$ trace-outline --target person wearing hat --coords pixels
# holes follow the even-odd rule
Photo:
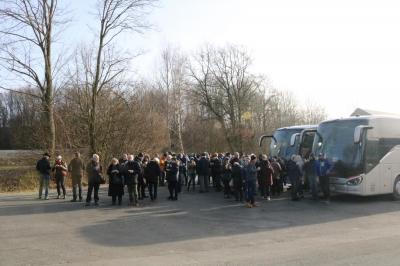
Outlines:
[[[75,158],[73,158],[70,162],[68,166],[68,170],[71,174],[72,183],[73,191],[73,197],[72,202],[76,202],[78,197],[77,192],[77,187],[79,190],[79,201],[82,201],[82,179],[85,168],[85,164],[84,163],[80,157],[80,153],[79,152],[75,152]]]
[[[63,194],[62,198],[65,199],[66,195],[65,183],[65,179],[67,175],[68,171],[67,164],[62,160],[62,156],[58,155],[56,158],[55,163],[52,169],[54,173],[55,178],[57,187],[57,195],[58,193],[57,199],[60,199],[61,195],[61,188],[62,190]]]
[[[48,195],[50,176],[51,170],[50,161],[49,163],[50,156],[48,153],[44,153],[42,158],[37,162],[36,166],[36,170],[39,172],[40,176],[39,198],[40,199],[42,199],[43,186],[45,190],[45,199],[47,200],[49,199]]]

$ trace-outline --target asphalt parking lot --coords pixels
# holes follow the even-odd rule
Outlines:
[[[36,200],[36,193],[14,194],[0,194],[0,265],[202,265],[400,265],[400,202],[396,202],[385,196],[364,198],[340,195],[333,198],[330,204],[305,199],[299,202],[289,201],[285,195],[268,202],[260,199],[258,208],[248,209],[233,200],[224,199],[222,194],[213,192],[204,194],[194,192],[182,194],[177,202],[166,201],[166,189],[161,187],[158,201],[153,203],[147,199],[138,207],[128,207],[126,194],[124,200],[124,206],[111,206],[104,187],[100,196],[100,207],[85,207],[83,203],[72,203],[67,200]]]

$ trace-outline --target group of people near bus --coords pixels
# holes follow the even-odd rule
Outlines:
[[[98,206],[100,185],[108,183],[108,195],[111,199],[111,205],[121,205],[126,191],[128,195],[128,204],[132,206],[138,206],[140,201],[149,197],[151,201],[157,201],[158,187],[167,185],[169,193],[168,200],[178,200],[178,196],[184,189],[188,191],[196,191],[197,186],[200,193],[206,193],[210,191],[210,185],[215,191],[223,192],[225,198],[234,197],[235,201],[245,202],[246,207],[251,208],[256,206],[255,199],[257,193],[266,200],[271,200],[271,197],[278,196],[284,191],[284,185],[291,184],[291,200],[298,200],[304,197],[305,182],[310,190],[313,199],[318,199],[318,182],[325,198],[329,201],[329,177],[330,165],[321,153],[316,159],[312,154],[304,159],[298,155],[293,155],[287,162],[281,158],[269,158],[265,155],[244,154],[216,153],[211,155],[207,153],[187,155],[181,154],[166,153],[161,156],[155,154],[152,158],[147,154],[140,153],[135,156],[131,154],[123,154],[120,159],[113,158],[107,168],[103,169],[98,155],[94,153],[88,163],[84,163],[79,152],[75,152],[75,157],[67,164],[59,154],[52,165],[50,161],[50,156],[47,152],[37,163],[36,168],[40,173],[39,199],[49,199],[49,184],[52,175],[57,187],[57,198],[66,199],[65,183],[67,176],[71,176],[73,196],[71,202],[83,201],[82,180],[86,174],[88,183],[86,198],[86,206],[91,204],[93,194],[94,204]],[[44,188],[45,194],[42,198]]]

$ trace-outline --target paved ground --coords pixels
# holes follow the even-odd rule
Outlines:
[[[0,265],[58,265],[62,264],[81,265],[375,265],[400,265],[400,203],[391,201],[388,197],[361,198],[345,196],[336,196],[329,205],[309,200],[298,202],[291,202],[284,198],[274,200],[270,202],[260,201],[260,208],[248,209],[233,201],[223,199],[221,194],[184,193],[178,202],[165,201],[166,191],[162,188],[158,203],[151,203],[147,200],[140,208],[110,206],[108,197],[103,192],[101,196],[102,204],[98,207],[84,207],[82,203],[72,203],[60,200],[39,201],[33,199],[37,194],[0,194]]]

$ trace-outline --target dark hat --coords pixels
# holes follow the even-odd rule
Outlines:
[[[255,155],[251,155],[251,160],[255,160],[257,157]]]
[[[52,157],[48,154],[50,153],[47,153],[47,152],[43,154],[43,157]]]

